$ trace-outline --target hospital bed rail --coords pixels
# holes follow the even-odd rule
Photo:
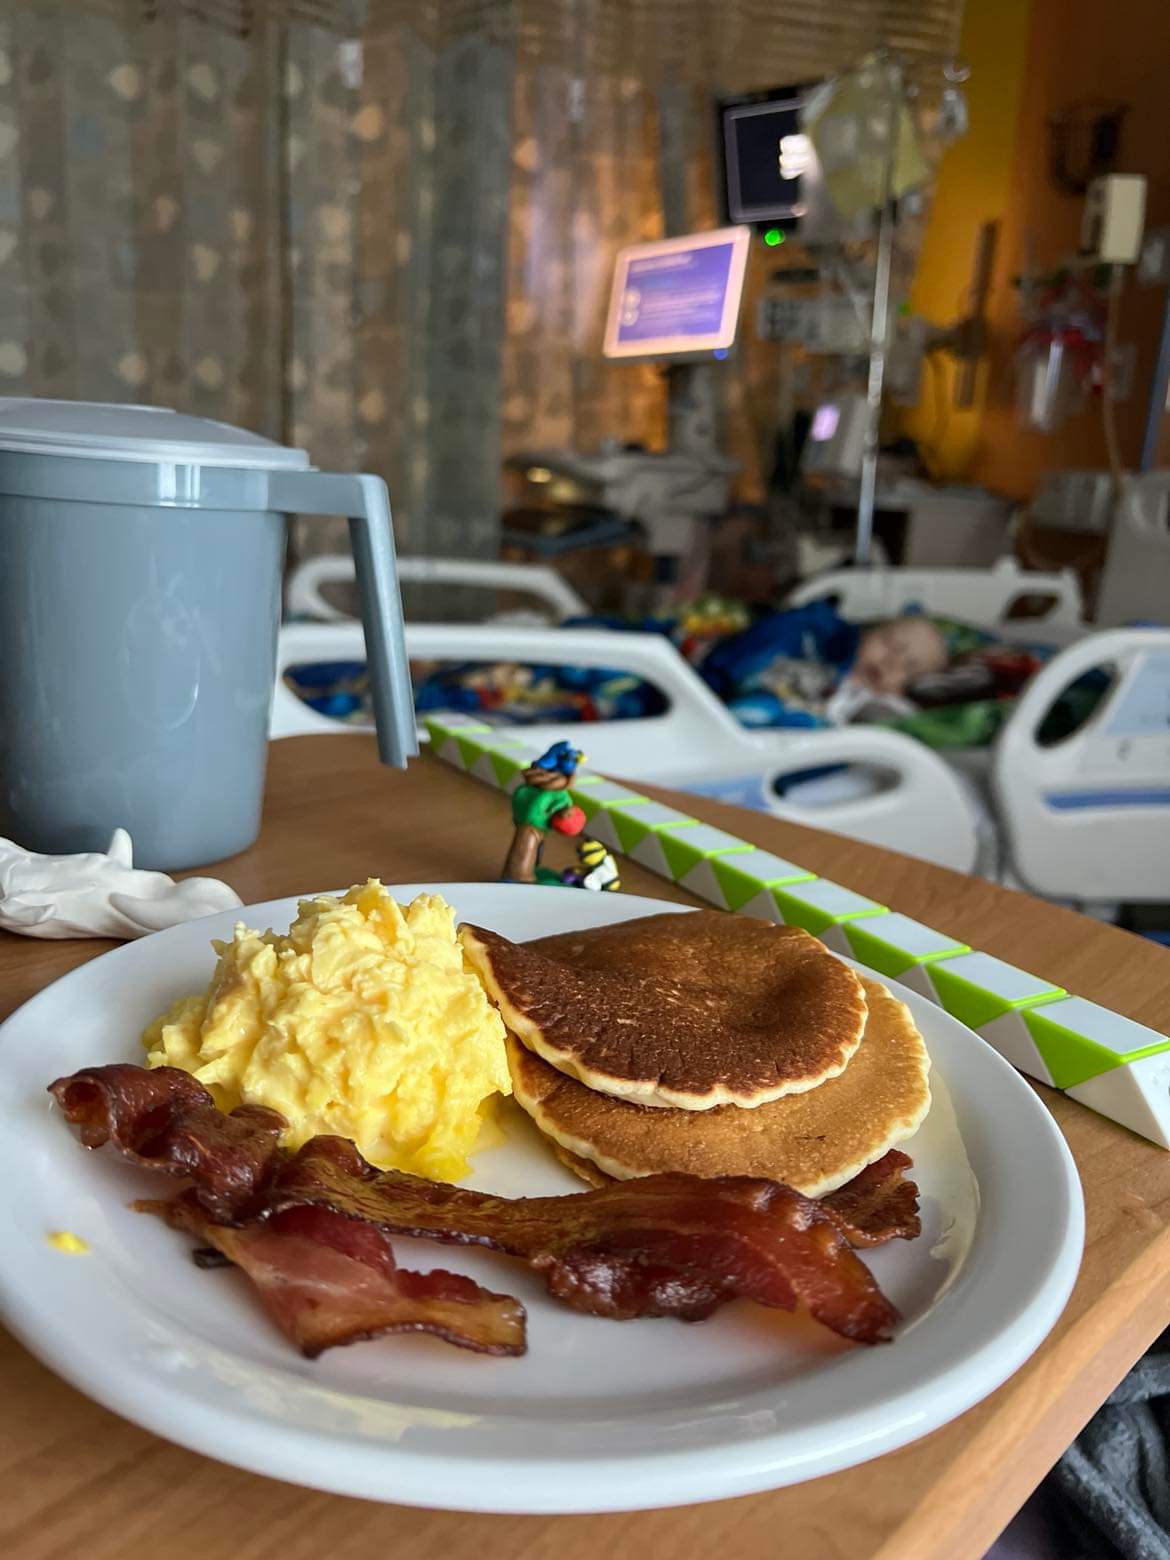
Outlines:
[[[566,618],[588,615],[589,606],[556,569],[544,565],[488,560],[399,555],[396,567],[401,584],[440,584],[511,592],[532,598],[544,607],[543,620],[557,622]],[[290,573],[285,593],[289,615],[321,621],[348,621],[354,615],[328,601],[322,588],[331,584],[354,585],[355,567],[352,555],[326,554],[300,562]]]

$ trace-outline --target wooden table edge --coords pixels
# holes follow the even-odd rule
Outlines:
[[[1082,1273],[1063,1317],[1028,1362],[994,1393],[947,1427],[853,1470],[773,1493],[691,1508],[676,1508],[691,1529],[710,1511],[713,1530],[736,1524],[737,1507],[751,1532],[773,1531],[771,1518],[795,1517],[801,1536],[823,1531],[833,1547],[816,1552],[863,1560],[977,1560],[1065,1446],[1165,1324],[1164,1301],[1170,1262],[1170,1156],[1052,1091],[1039,1090],[1070,1142],[1080,1173],[1122,1161],[1134,1169],[1118,1215],[1150,1238],[1083,1304]],[[670,789],[642,786],[641,790],[791,859],[806,857],[808,866],[930,922],[932,900],[951,908],[957,895],[968,894],[989,927],[1028,907],[1068,951],[1061,956],[1080,967],[1084,948],[1097,951],[1086,963],[1083,994],[1118,1006],[1114,966],[1126,950],[1144,968],[1155,969],[1153,948],[1115,930],[888,852]],[[276,838],[299,840],[297,820],[321,807],[319,772],[344,775],[351,768],[354,809],[365,824],[380,813],[383,786],[387,795],[387,830],[400,840],[396,859],[409,862],[432,845],[407,818],[393,816],[394,775],[376,768],[370,738],[285,738],[272,762],[273,782],[265,833],[254,850],[222,866],[222,875],[238,884],[246,902],[285,896]],[[459,840],[441,854],[440,871],[405,869],[388,881],[477,878],[480,871],[449,872],[446,867],[480,852],[483,821],[493,817],[491,789],[427,759],[429,794],[459,796]],[[818,1514],[831,1499],[833,1524],[851,1498],[850,1475],[860,1496],[874,1477],[903,1484],[916,1461],[922,1487],[892,1522],[870,1518],[863,1547],[839,1550]],[[68,944],[19,950],[29,965],[59,961],[36,988],[112,945],[99,941],[80,953]],[[1160,964],[1129,1009],[1142,1022],[1162,1022],[1170,981]],[[631,867],[630,891],[697,903],[673,886]],[[936,1471],[928,1449],[942,1437],[963,1434],[961,1448]],[[888,879],[927,887],[900,903],[896,891],[883,896],[874,883]],[[487,877],[507,841],[504,823],[481,867]],[[413,1519],[409,1508],[388,1508],[404,1539]],[[346,851],[323,834],[313,849],[344,857]],[[995,931],[982,944],[1010,959],[1012,951],[994,945]],[[321,887],[307,866],[300,889]],[[496,1520],[452,1517],[448,1520],[482,1520],[486,1540]],[[0,967],[5,963],[4,949],[14,939],[0,938]],[[647,1527],[668,1513],[645,1513]],[[507,816],[497,793],[494,801],[501,820]],[[1015,948],[1017,962],[1027,963],[1026,950]],[[519,1519],[533,1531],[542,1519]],[[290,1501],[305,1493],[290,1485]]]

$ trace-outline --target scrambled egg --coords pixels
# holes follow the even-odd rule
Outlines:
[[[232,941],[213,943],[220,958],[206,994],[183,998],[144,1031],[148,1065],[182,1067],[204,1084],[224,1111],[245,1103],[272,1107],[289,1121],[283,1143],[294,1149],[319,1132],[351,1138],[369,1162],[451,1182],[462,1177],[495,1093],[511,1093],[503,1022],[464,959],[451,908],[439,895],[419,895],[404,911],[375,879],[343,896],[303,900],[288,934],[258,933],[238,923]]]

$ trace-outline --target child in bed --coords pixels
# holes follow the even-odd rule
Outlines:
[[[942,671],[951,659],[944,634],[932,621],[918,614],[864,627],[845,621],[828,600],[765,615],[741,633],[719,641],[700,663],[699,672],[744,724],[755,726],[818,726],[837,723],[841,718],[841,694],[858,707],[875,703],[886,706],[886,714],[908,711],[903,694],[918,678]]]
[[[764,615],[743,632],[716,643],[698,668],[702,675],[745,725],[766,727],[837,725],[860,719],[891,724],[937,747],[984,745],[990,741],[1009,712],[1015,696],[1052,651],[1046,647],[997,644],[994,635],[971,625],[910,611],[897,618],[865,626],[847,623],[828,600]]]

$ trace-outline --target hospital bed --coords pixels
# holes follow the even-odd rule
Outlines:
[[[628,780],[653,782],[732,800],[969,872],[975,862],[977,842],[969,804],[952,771],[925,747],[898,733],[862,728],[812,732],[756,733],[745,730],[663,636],[584,628],[548,628],[506,625],[406,624],[406,649],[412,661],[513,662],[571,667],[618,668],[642,678],[664,694],[668,706],[661,715],[567,726],[562,722],[527,724],[520,729],[535,755],[551,742],[569,735],[579,738],[593,768]],[[283,674],[288,668],[308,663],[361,658],[365,651],[360,623],[286,623],[280,634],[271,731],[273,736],[352,729],[312,710],[288,687]],[[817,766],[869,765],[881,780],[864,795],[812,810],[786,801],[774,789],[786,774]]]
[[[998,875],[1050,898],[1077,901],[1170,901],[1170,629],[1163,626],[1098,630],[1082,620],[1080,590],[1072,573],[1042,574],[1023,571],[1010,558],[987,570],[939,569],[839,570],[803,584],[788,597],[792,607],[831,597],[843,618],[859,623],[892,617],[912,607],[986,628],[1002,641],[1061,647],[1027,685],[991,749],[948,751],[945,759],[969,781],[973,806],[990,809],[999,833]],[[1109,673],[1108,685],[1087,723],[1059,742],[1044,746],[1037,735],[1054,702],[1077,680],[1095,669]],[[1026,597],[1046,603],[1040,615],[1012,618],[1009,614]]]
[[[658,635],[503,624],[408,624],[407,647],[411,659],[621,668],[656,686],[669,703],[661,716],[589,723],[579,733],[593,766],[630,780],[644,780],[729,800],[969,872],[978,866],[989,817],[999,817],[997,873],[1051,897],[1079,900],[1170,899],[1170,630],[1146,629],[1095,634],[1078,620],[1080,596],[1073,576],[1027,574],[1009,562],[992,570],[840,571],[802,586],[792,604],[833,594],[843,615],[865,620],[893,615],[911,605],[970,621],[976,615],[1003,636],[1067,644],[1031,681],[991,752],[946,759],[909,737],[880,727],[850,726],[830,730],[761,732],[744,729],[666,639]],[[287,687],[283,673],[292,666],[364,655],[359,623],[288,623],[281,632],[272,735],[339,730],[338,723],[309,708]],[[1035,732],[1057,696],[1084,671],[1103,664],[1113,669],[1112,683],[1086,726],[1055,747],[1041,747]],[[1004,616],[1021,595],[1049,597],[1048,615],[1005,624]],[[567,732],[564,722],[524,726],[535,750]],[[821,779],[792,786],[789,778],[821,770]]]
[[[580,727],[580,739],[594,767],[630,780],[656,782],[743,804],[911,854],[966,872],[976,863],[977,835],[962,785],[935,754],[900,734],[875,730],[753,733],[741,726],[667,639],[659,635],[554,626],[562,617],[581,615],[588,610],[554,570],[529,565],[414,558],[400,560],[400,576],[534,596],[550,620],[545,625],[510,621],[470,625],[409,623],[405,632],[411,661],[494,662],[619,669],[647,681],[665,697],[664,713],[642,718],[592,722]],[[281,629],[271,728],[273,737],[351,729],[309,707],[287,684],[284,673],[294,666],[364,658],[362,629],[323,597],[322,584],[353,580],[352,561],[339,555],[302,564],[289,578],[288,612],[329,619],[315,622],[289,621]],[[786,776],[818,767],[862,767],[868,779],[864,788],[806,807],[779,794]],[[567,733],[564,721],[523,726],[534,752]]]

